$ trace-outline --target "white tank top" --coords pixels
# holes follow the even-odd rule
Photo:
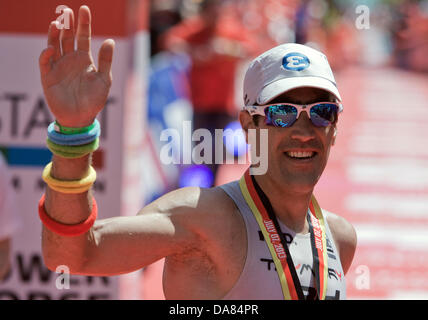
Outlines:
[[[232,289],[222,299],[229,300],[280,300],[284,299],[281,286],[271,254],[256,220],[242,195],[239,185],[239,180],[220,186],[231,198],[235,203],[241,214],[245,222],[247,234],[247,254],[245,264],[242,272],[238,280]],[[278,222],[288,244],[290,253],[297,272],[304,295],[313,297],[316,293],[314,282],[314,273],[312,269],[313,259],[310,238],[310,233],[304,234],[297,234],[282,223],[278,218]],[[326,219],[325,218],[327,251],[328,257],[328,270],[326,299],[346,299],[346,282],[339,255],[335,245]]]

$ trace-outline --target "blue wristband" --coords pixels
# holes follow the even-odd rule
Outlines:
[[[85,133],[73,134],[65,134],[57,132],[54,127],[56,122],[51,123],[48,128],[48,138],[56,144],[60,145],[71,146],[75,146],[87,144],[92,142],[99,137],[101,132],[100,125],[97,119],[94,120],[95,125],[94,128]]]

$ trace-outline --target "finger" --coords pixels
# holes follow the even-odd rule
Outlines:
[[[60,32],[59,28],[58,23],[57,21],[52,21],[49,27],[48,36],[48,46],[52,46],[54,51],[53,60],[54,62],[58,60],[61,56],[60,42],[59,40]]]
[[[50,72],[52,68],[52,62],[51,58],[53,57],[55,53],[55,49],[53,46],[49,46],[49,47],[43,50],[39,58],[39,64],[41,75],[44,76]]]
[[[111,79],[111,70],[113,55],[115,44],[114,40],[110,39],[104,41],[99,51],[98,62],[98,71],[102,74],[105,79]]]
[[[74,51],[74,42],[75,38],[74,31],[74,15],[73,10],[69,9],[71,8],[66,8],[63,12],[65,19],[69,19],[69,23],[68,24],[66,23],[61,30],[60,38],[62,49],[63,55],[65,55]]]
[[[79,10],[78,17],[78,23],[76,35],[77,43],[77,49],[79,50],[86,51],[90,52],[91,30],[91,16],[89,8],[86,6],[81,6]]]

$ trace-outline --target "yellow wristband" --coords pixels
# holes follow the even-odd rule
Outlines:
[[[75,194],[82,193],[88,191],[91,187],[92,185],[80,187],[81,188],[68,188],[60,187],[49,185],[49,186],[51,189],[61,193],[68,194]]]
[[[50,188],[56,191],[64,193],[81,193],[86,191],[90,189],[96,179],[96,171],[91,165],[89,169],[88,175],[83,178],[79,180],[59,180],[52,177],[51,175],[52,161],[44,168],[42,176],[43,180],[47,183]]]

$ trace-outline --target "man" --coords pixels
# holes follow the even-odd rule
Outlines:
[[[47,188],[46,197],[39,207],[44,223],[42,245],[46,265],[53,271],[59,265],[67,265],[72,273],[90,275],[106,276],[132,272],[165,257],[163,283],[166,299],[222,299],[345,298],[344,274],[350,268],[356,245],[355,230],[345,219],[325,211],[322,215],[311,193],[327,162],[330,148],[335,139],[339,95],[326,59],[322,54],[305,46],[287,45],[272,49],[254,61],[248,70],[244,84],[246,110],[241,112],[239,118],[244,130],[268,130],[268,168],[266,174],[255,176],[246,175],[238,182],[210,189],[184,188],[169,193],[143,208],[137,216],[117,217],[93,222],[96,203],[89,192],[69,194]],[[50,26],[47,47],[40,56],[41,79],[47,101],[58,123],[66,127],[81,128],[89,126],[103,107],[112,81],[111,70],[114,42],[108,39],[101,46],[97,71],[90,53],[90,10],[83,5],[80,9],[76,35],[77,49],[74,48],[74,14],[69,8],[72,28],[59,31],[53,21]],[[86,181],[90,163],[90,154],[73,159],[53,155],[50,181]],[[74,231],[65,237],[61,231],[71,230],[85,231],[80,235]],[[307,114],[307,104],[315,104]],[[294,111],[301,111],[296,120]],[[275,106],[263,107],[274,102]],[[306,106],[290,106],[301,103]]]

